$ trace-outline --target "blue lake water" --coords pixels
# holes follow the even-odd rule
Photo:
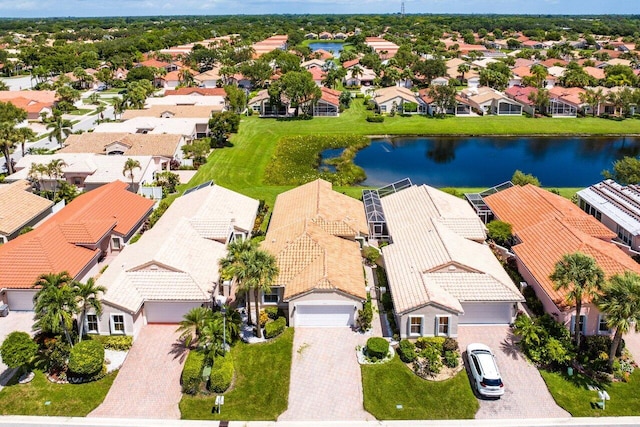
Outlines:
[[[343,43],[318,42],[313,42],[308,45],[311,50],[314,51],[321,49],[331,52],[335,56],[339,56],[339,54],[343,49]]]
[[[545,138],[533,137],[511,138],[481,137],[454,138],[450,137],[403,137],[390,139],[374,139],[370,146],[360,151],[355,158],[355,163],[365,169],[368,178],[363,185],[380,186],[408,177],[416,184],[426,184],[438,187],[490,187],[509,180],[516,169],[537,176],[544,187],[585,187],[602,180],[601,172],[606,169],[610,170],[614,161],[625,156],[638,156],[640,152],[640,139],[631,137],[603,138]],[[324,158],[336,156],[327,154],[323,153]]]

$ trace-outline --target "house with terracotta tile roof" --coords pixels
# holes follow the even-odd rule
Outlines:
[[[219,72],[220,68],[213,68],[213,69],[205,71],[194,76],[194,81],[202,87],[205,88],[217,88],[218,83],[222,78]]]
[[[114,122],[102,123],[94,129],[94,133],[119,133],[142,134],[152,134],[159,135],[163,134],[178,135],[182,136],[187,143],[195,139],[205,137],[209,135],[209,117],[193,117],[189,118],[165,117],[150,117],[138,116],[122,122]]]
[[[131,109],[125,110],[121,117],[122,120],[127,120],[140,117],[178,118],[210,118],[213,113],[222,111],[217,106],[197,105],[154,105],[144,109]]]
[[[290,107],[288,100],[282,97],[280,104],[277,104],[272,101],[267,89],[262,89],[255,96],[248,101],[247,107],[262,117],[286,117],[293,114]]]
[[[622,185],[610,179],[598,183],[577,192],[578,200],[578,206],[587,213],[593,216],[610,230],[616,234],[615,240],[629,249],[634,255],[640,252],[640,185]]]
[[[32,192],[32,186],[30,182],[22,180],[7,184],[0,184],[0,245],[17,237],[21,231],[26,227],[32,227],[52,213],[52,209],[54,204],[52,201],[37,195]]]
[[[468,100],[459,95],[455,97],[456,101],[455,106],[448,108],[443,112],[438,111],[439,107],[435,104],[434,100],[429,93],[429,88],[419,89],[419,96],[426,106],[426,112],[430,115],[445,113],[444,114],[459,116],[471,116],[476,114],[472,110],[472,105]]]
[[[36,291],[32,286],[40,275],[66,271],[76,280],[83,281],[96,275],[104,263],[99,263],[114,252],[119,252],[130,239],[141,227],[153,208],[154,202],[137,195],[127,190],[128,184],[121,181],[115,181],[100,188],[80,195],[61,210],[47,219],[35,229],[0,246],[0,287],[3,301],[8,304],[11,310],[33,310],[33,297]]]
[[[276,257],[279,273],[270,295],[261,295],[260,306],[276,306],[285,312],[291,326],[354,326],[357,312],[363,305],[367,297],[363,272],[359,240],[363,240],[369,233],[362,202],[332,190],[332,184],[323,180],[316,180],[278,195],[265,239],[260,246]]]
[[[183,87],[176,89],[169,89],[165,90],[164,94],[165,96],[176,95],[184,95],[205,96],[209,96],[226,97],[226,93],[224,88],[213,87],[209,88],[191,87]]]
[[[347,73],[343,81],[346,86],[372,86],[377,76],[376,72],[372,69],[356,64],[347,69]],[[359,73],[354,73],[355,66],[357,65],[360,71]]]
[[[580,94],[585,93],[584,89],[576,87],[567,88],[558,86],[555,86],[549,90],[550,102],[548,110],[551,115],[555,117],[577,117],[577,112],[585,107],[585,103],[582,102],[580,98]]]
[[[230,285],[221,283],[219,273],[219,260],[227,255],[226,245],[233,240],[250,238],[259,205],[258,201],[214,184],[195,189],[176,199],[155,225],[143,234],[139,241],[124,248],[107,269],[97,280],[97,284],[108,288],[103,297],[103,312],[101,317],[90,311],[87,321],[88,333],[137,335],[142,325],[149,323],[179,323],[190,309],[204,305],[209,306],[217,295],[229,296],[231,292]]]
[[[0,102],[9,102],[15,105],[16,107],[24,109],[27,113],[27,120],[36,120],[40,119],[40,114],[43,113],[50,115],[56,103],[56,91],[39,91],[22,90],[18,91],[0,91]]]
[[[325,87],[321,87],[321,98],[313,105],[312,112],[312,116],[328,116],[335,117],[339,116],[340,107],[340,103],[339,99],[341,92],[337,90],[332,89]]]
[[[394,57],[398,50],[399,46],[392,42],[386,40],[380,37],[365,37],[365,44],[375,51],[375,53],[379,55],[382,60],[388,59]]]
[[[632,271],[640,274],[640,266],[615,243],[616,234],[595,218],[565,198],[529,184],[524,186],[514,186],[484,197],[484,201],[497,219],[511,224],[516,243],[512,248],[518,269],[528,286],[532,287],[542,302],[544,309],[571,330],[575,320],[575,309],[567,300],[567,290],[557,290],[550,278],[556,263],[566,254],[581,252],[594,258],[607,277],[627,271]],[[581,317],[582,332],[586,335],[609,334],[605,319],[591,300],[584,298]]]
[[[508,97],[503,93],[489,87],[482,86],[475,88],[468,88],[461,91],[461,96],[480,114],[505,115],[521,115],[524,107],[519,102]]]
[[[402,338],[416,338],[422,336],[457,336],[458,325],[469,324],[511,324],[517,312],[517,303],[525,300],[485,242],[486,235],[485,227],[467,202],[463,200],[426,185],[418,186],[414,185],[380,198],[391,241],[389,245],[382,248],[382,252],[397,322]]]
[[[533,116],[535,113],[535,106],[534,102],[529,99],[532,93],[537,93],[538,89],[534,87],[526,86],[514,86],[506,89],[504,93],[508,97],[517,101],[523,105],[523,110],[529,114]]]
[[[144,61],[137,63],[134,67],[142,67],[142,66],[146,67],[163,68],[169,73],[178,69],[178,68],[175,64],[162,61],[160,61],[154,58],[151,58]]]

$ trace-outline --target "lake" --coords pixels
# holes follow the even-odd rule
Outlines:
[[[311,50],[314,51],[321,49],[331,52],[335,56],[339,56],[339,54],[343,49],[343,43],[319,42],[313,42],[308,45]]]
[[[382,186],[408,177],[416,184],[426,184],[437,187],[490,187],[509,180],[516,169],[538,177],[542,185],[548,187],[585,187],[602,180],[601,171],[611,168],[614,161],[625,156],[637,156],[640,152],[640,139],[631,137],[599,138],[565,138],[524,137],[514,138],[486,137],[403,137],[398,138],[373,139],[370,146],[360,151],[355,158],[355,163],[364,169],[368,177],[363,185]],[[332,157],[336,154],[323,153],[323,158]]]

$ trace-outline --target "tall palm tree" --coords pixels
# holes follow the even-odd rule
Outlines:
[[[548,74],[547,68],[542,65],[538,64],[533,64],[530,69],[533,79],[537,88],[542,88],[545,80]]]
[[[181,332],[180,339],[184,340],[185,346],[189,347],[193,343],[199,343],[204,327],[213,316],[213,312],[209,309],[204,307],[195,307],[186,314],[184,315],[179,327],[176,332]]]
[[[597,297],[596,303],[601,312],[605,314],[608,326],[615,331],[609,353],[609,357],[608,364],[611,371],[616,353],[622,339],[622,335],[637,327],[640,322],[640,275],[630,271],[625,271],[624,274],[617,274],[611,277],[608,283],[602,290],[602,295]]]
[[[78,308],[72,286],[73,278],[66,272],[62,272],[58,274],[49,273],[41,275],[32,287],[39,288],[34,297],[35,322],[33,326],[34,330],[40,330],[44,332],[59,333],[64,333],[71,346],[73,343],[69,332],[72,327],[73,315],[77,312]]]
[[[562,290],[567,291],[566,301],[570,304],[575,304],[574,338],[577,348],[580,344],[580,329],[581,327],[580,316],[583,300],[589,298],[595,297],[601,289],[604,283],[604,272],[598,265],[595,259],[581,252],[574,252],[576,253],[566,254],[556,264],[550,278],[554,283],[555,290]]]
[[[38,186],[38,190],[41,191],[43,190],[43,179],[47,172],[47,166],[41,163],[32,163],[29,171],[28,176],[32,181],[36,181]]]
[[[55,138],[58,143],[62,148],[64,141],[69,134],[71,134],[73,125],[70,120],[62,118],[62,112],[58,110],[54,110],[53,119],[47,124],[46,128],[51,130],[48,137],[49,141],[51,141]]]
[[[528,100],[534,103],[535,108],[540,114],[544,114],[549,106],[550,102],[549,90],[540,88],[535,91],[530,92],[528,96]]]
[[[127,100],[121,97],[115,97],[113,101],[114,115],[117,119],[117,115],[121,115],[126,109],[127,104]]]
[[[256,317],[258,325],[257,330],[257,337],[260,338],[262,337],[261,329],[259,323],[260,309],[259,298],[261,293],[269,293],[274,282],[278,274],[278,270],[276,258],[271,254],[264,250],[257,249],[252,252],[249,260],[250,272],[250,278],[248,281],[254,293],[255,309]]]
[[[461,63],[457,68],[457,72],[460,73],[461,77],[460,78],[460,83],[463,84],[464,82],[465,72],[466,74],[469,70],[470,72],[470,65],[466,63]]]
[[[185,68],[184,68],[179,71],[179,76],[180,84],[187,87],[190,87],[194,85],[194,77],[192,73],[189,69]]]
[[[25,157],[25,145],[28,140],[32,140],[37,136],[34,131],[27,127],[16,128],[16,132],[14,136],[17,142],[20,143],[21,147],[22,156]]]
[[[600,115],[600,104],[605,100],[605,96],[602,88],[595,89],[589,88],[583,92],[579,94],[580,101],[585,104],[589,105],[592,111],[592,116]]]
[[[59,181],[64,173],[63,168],[68,165],[61,159],[52,159],[49,163],[45,165],[46,171],[46,175],[53,179],[53,195],[52,199],[55,203]]]
[[[221,279],[226,280],[234,278],[238,281],[239,289],[244,292],[248,292],[250,289],[246,280],[249,275],[249,270],[246,261],[248,257],[248,253],[256,249],[256,245],[255,241],[247,239],[242,240],[237,239],[227,244],[227,255],[219,261],[220,273]],[[248,324],[252,326],[250,299],[247,297],[247,306]]]
[[[78,305],[81,311],[81,316],[78,322],[79,341],[82,341],[84,325],[87,313],[90,309],[94,310],[96,315],[99,316],[102,314],[102,303],[99,296],[102,293],[106,292],[107,288],[96,284],[93,278],[89,278],[86,283],[83,283],[75,281],[73,283],[73,290]]]
[[[141,171],[141,165],[139,161],[131,158],[128,158],[125,163],[122,172],[124,177],[128,176],[131,180],[131,189],[133,192],[134,186],[134,175],[133,171],[136,169],[140,169]]]

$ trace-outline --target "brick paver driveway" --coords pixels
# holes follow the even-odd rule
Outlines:
[[[640,333],[636,332],[633,328],[632,331],[627,334],[623,336],[625,343],[626,347],[632,355],[635,361],[640,362]]]
[[[348,328],[296,328],[294,338],[288,409],[277,420],[282,421],[313,421],[317,420],[330,421],[363,420],[374,420],[374,417],[364,410],[361,374],[355,351],[356,346],[366,344],[366,337],[356,333]]]
[[[14,331],[23,331],[32,334],[32,329],[34,312],[10,312],[7,317],[0,318],[0,343],[2,343],[9,334]],[[13,374],[13,370],[8,370],[7,366],[0,360],[0,390]]]
[[[465,352],[467,345],[473,342],[479,342],[488,345],[495,353],[498,365],[505,384],[505,394],[498,400],[488,400],[480,399],[480,408],[475,417],[481,419],[510,418],[563,418],[571,416],[556,404],[549,392],[544,381],[536,368],[526,361],[513,342],[513,336],[508,326],[459,326],[458,339],[461,351]],[[465,364],[466,366],[466,353],[464,353]]]
[[[178,406],[181,396],[180,377],[185,355],[175,343],[179,334],[175,333],[176,325],[146,325],[141,330],[103,403],[88,415],[96,417],[144,418],[180,419],[180,412]]]

